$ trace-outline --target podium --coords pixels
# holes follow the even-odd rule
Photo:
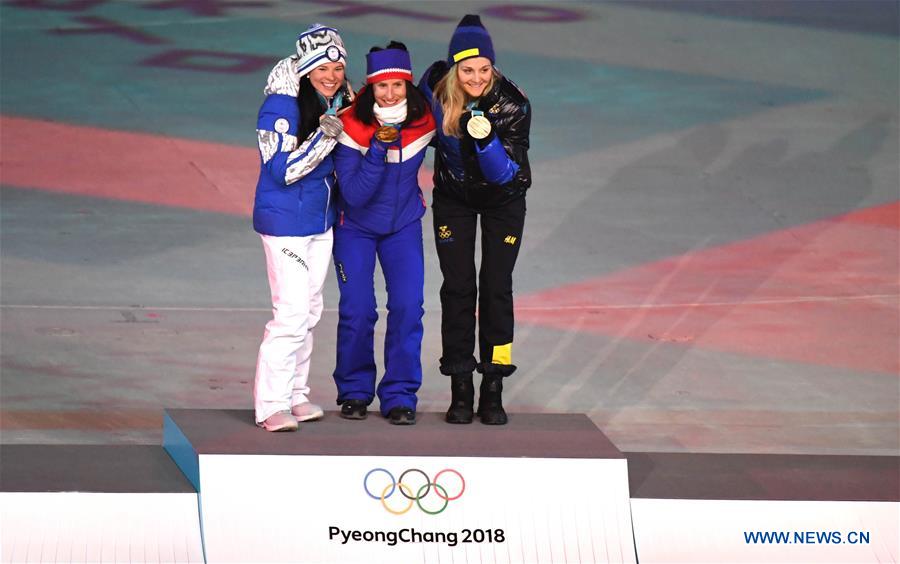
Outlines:
[[[628,453],[632,517],[637,552],[642,563],[699,564],[778,562],[805,563],[864,563],[897,562],[900,548],[900,460],[896,456],[666,453]]]
[[[1,445],[0,450],[0,562],[204,562],[197,506],[197,493],[160,446],[140,445]]]
[[[5,562],[464,562],[635,562],[761,562],[897,562],[900,551],[900,456],[621,452],[583,415],[512,414],[509,426],[446,425],[438,413],[424,413],[415,427],[396,427],[374,414],[366,421],[344,421],[334,412],[294,433],[268,433],[255,427],[250,410],[168,410],[164,416],[164,447],[155,445],[0,445],[0,561]]]
[[[297,433],[266,433],[254,426],[252,411],[171,409],[165,412],[163,446],[198,491],[205,558],[210,562],[284,561],[299,562],[635,562],[626,459],[584,414],[514,414],[508,426],[447,425],[439,413],[420,413],[416,426],[394,426],[374,413],[365,421],[347,421],[330,411],[322,420],[303,424]]]

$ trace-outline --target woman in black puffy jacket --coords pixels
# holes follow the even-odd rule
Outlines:
[[[461,20],[451,39],[447,60],[434,63],[423,76],[419,86],[431,104],[437,127],[433,201],[434,232],[443,281],[440,293],[442,308],[442,343],[441,372],[451,377],[452,400],[445,419],[450,423],[472,423],[474,412],[473,370],[483,373],[477,413],[483,424],[500,425],[508,422],[502,403],[502,378],[511,375],[516,368],[512,363],[513,317],[512,273],[520,247],[526,210],[525,194],[532,181],[527,155],[531,114],[530,102],[521,90],[496,69],[492,41],[478,16],[468,15]],[[476,225],[480,217],[482,262],[476,279],[475,252]],[[476,297],[478,306],[479,362],[475,358]]]

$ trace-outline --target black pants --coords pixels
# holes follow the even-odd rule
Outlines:
[[[444,374],[469,373],[477,367],[474,355],[477,298],[479,327],[479,354],[483,371],[509,375],[516,369],[511,360],[511,350],[514,328],[512,274],[521,244],[526,210],[525,198],[521,197],[499,208],[476,209],[451,199],[445,198],[435,191],[433,206],[434,229],[437,252],[443,277],[440,293],[442,309],[442,353],[440,370]],[[481,263],[476,284],[475,247],[476,243],[476,228],[479,216],[481,224]]]

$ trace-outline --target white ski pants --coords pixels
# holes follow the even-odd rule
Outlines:
[[[290,410],[292,406],[308,401],[309,388],[307,384],[313,343],[313,330],[321,317],[323,309],[323,289],[330,263],[333,243],[333,233],[331,229],[324,233],[306,237],[281,237],[261,235],[266,256],[268,277],[273,305],[273,319],[267,323],[258,358],[254,389],[255,411],[256,422],[262,422],[277,411]]]

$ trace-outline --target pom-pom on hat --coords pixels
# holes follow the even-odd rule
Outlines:
[[[495,56],[491,38],[481,21],[479,16],[470,14],[464,16],[458,25],[451,38],[448,53],[448,64],[453,65],[468,58],[477,57],[487,57],[493,65],[495,61]]]
[[[342,39],[335,28],[316,23],[312,25],[297,37],[296,47],[299,58],[297,70],[302,77],[321,64],[340,61],[346,63],[347,53]]]
[[[407,50],[396,48],[379,49],[371,51],[366,55],[367,65],[367,74],[366,79],[367,85],[387,80],[401,79],[412,82],[413,78],[411,60]]]

